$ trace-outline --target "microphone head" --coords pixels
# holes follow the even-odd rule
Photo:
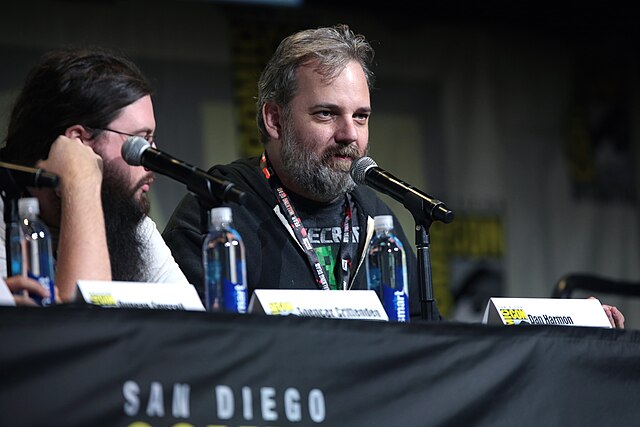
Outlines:
[[[5,185],[19,191],[25,187],[46,188],[54,188],[58,186],[59,182],[59,176],[55,174],[48,172],[43,169],[7,163],[0,161],[0,187],[4,190]]]
[[[41,187],[54,188],[59,185],[59,176],[55,174],[46,171],[42,169],[37,169],[34,185],[36,187]]]
[[[133,136],[128,138],[124,143],[121,150],[121,154],[126,163],[133,166],[141,166],[142,156],[143,152],[150,147],[150,143],[141,136]]]
[[[365,180],[367,171],[371,168],[379,166],[372,158],[368,157],[362,157],[353,161],[350,169],[350,173],[351,177],[356,184],[362,185],[367,184]]]

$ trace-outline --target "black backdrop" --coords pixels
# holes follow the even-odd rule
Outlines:
[[[0,425],[5,426],[289,426],[492,426],[510,424],[522,426],[563,425],[635,425],[640,419],[640,344],[640,332],[578,327],[530,326],[512,327],[449,323],[408,325],[365,321],[161,311],[65,307],[41,309],[0,307]]]

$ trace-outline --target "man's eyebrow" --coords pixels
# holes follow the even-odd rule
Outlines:
[[[311,109],[316,109],[321,108],[335,110],[342,110],[342,107],[339,105],[331,103],[319,103],[312,106]],[[361,107],[357,109],[356,108],[355,113],[371,113],[371,107]]]

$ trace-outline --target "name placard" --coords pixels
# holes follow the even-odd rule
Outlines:
[[[85,302],[103,307],[179,310],[205,311],[204,307],[194,287],[190,284],[172,283],[157,283],[114,281],[91,281],[79,280],[76,285],[80,295]]]
[[[388,317],[376,293],[370,290],[333,291],[316,290],[256,289],[250,299],[249,308],[249,313],[261,313],[269,315],[288,315],[310,317],[388,321]]]
[[[483,323],[488,324],[517,325],[526,324],[599,327],[611,328],[612,327],[599,300],[593,298],[575,299],[541,298],[490,298],[484,313]]]

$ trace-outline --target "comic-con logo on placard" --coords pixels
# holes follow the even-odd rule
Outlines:
[[[530,324],[529,319],[524,309],[520,308],[502,308],[499,310],[505,325],[509,325]]]

